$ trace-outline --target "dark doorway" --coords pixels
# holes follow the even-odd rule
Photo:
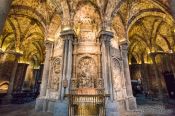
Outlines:
[[[174,76],[172,72],[168,72],[168,71],[164,73],[165,82],[167,87],[168,93],[170,97],[170,98],[175,99],[175,80]]]

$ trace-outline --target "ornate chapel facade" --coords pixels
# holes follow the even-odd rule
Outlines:
[[[175,74],[175,64],[174,60],[175,42],[174,36],[175,31],[174,12],[173,6],[174,2],[170,0],[37,0],[2,0],[0,3],[0,8],[4,9],[0,13],[0,48],[0,90],[7,90],[7,96],[11,96],[14,93],[21,93],[28,90],[39,94],[36,100],[35,111],[50,112],[55,116],[115,116],[136,115],[141,115],[137,108],[136,99],[133,95],[133,87],[130,80],[142,80],[144,91],[153,91],[158,98],[163,98],[164,95],[175,91],[175,86],[171,87],[165,84],[169,82],[163,72],[169,72],[174,80]]]
[[[46,55],[45,64],[42,81],[40,95],[36,103],[36,110],[54,112],[55,116],[59,114],[60,115],[65,116],[69,114],[70,116],[77,115],[97,115],[101,116],[106,114],[110,116],[113,115],[117,116],[119,113],[118,111],[120,107],[124,111],[137,110],[135,98],[133,97],[130,76],[129,72],[129,68],[127,56],[127,52],[128,44],[126,40],[120,41],[117,38],[115,31],[111,31],[111,26],[109,21],[102,22],[97,10],[92,6],[93,4],[87,2],[76,10],[74,18],[68,21],[73,24],[67,25],[58,31],[59,36],[54,42],[49,40],[45,41],[46,51]]]

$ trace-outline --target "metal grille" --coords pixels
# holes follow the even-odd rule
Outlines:
[[[70,115],[68,116],[105,116],[105,112],[104,108],[105,104],[105,99],[104,95],[86,95],[82,94],[84,95],[70,95],[70,101],[71,105],[70,103],[69,113]]]

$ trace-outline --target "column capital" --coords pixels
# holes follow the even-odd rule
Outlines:
[[[126,40],[122,41],[119,42],[120,49],[124,51],[124,50],[127,51],[128,51],[129,42]]]
[[[110,31],[102,30],[100,31],[98,36],[100,40],[102,40],[110,42],[110,40],[114,37],[114,33]]]
[[[109,19],[109,16],[106,15],[103,19],[102,21],[102,25],[101,23],[102,27],[100,27],[104,30],[111,30],[112,21],[110,17]]]
[[[155,53],[149,53],[149,55],[152,59],[156,59],[155,58],[157,54]]]
[[[64,40],[68,40],[66,39],[70,40],[74,39],[74,38],[76,35],[74,30],[72,29],[68,29],[70,30],[64,30],[61,32],[60,33],[60,37],[64,38],[62,39]],[[72,36],[74,37],[69,37]]]
[[[15,56],[17,58],[21,57],[23,54],[23,53],[15,51],[16,50],[9,50],[7,51],[6,52],[6,53],[11,54]]]

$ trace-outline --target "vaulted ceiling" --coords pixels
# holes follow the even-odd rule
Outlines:
[[[24,53],[20,60],[22,62],[29,62],[36,66],[44,61],[44,40],[49,38],[53,39],[58,32],[59,28],[63,28],[68,25],[76,27],[75,26],[80,18],[85,12],[88,13],[89,16],[94,18],[94,22],[101,24],[104,22],[110,23],[111,27],[115,30],[116,34],[120,40],[125,40],[127,37],[130,42],[129,53],[129,61],[133,56],[139,63],[141,57],[144,56],[145,60],[148,61],[147,57],[149,52],[156,51],[162,51],[175,50],[174,41],[174,20],[171,13],[168,0],[104,0],[13,0],[10,11],[3,30],[3,33],[0,37],[0,44],[3,51],[13,50]]]

